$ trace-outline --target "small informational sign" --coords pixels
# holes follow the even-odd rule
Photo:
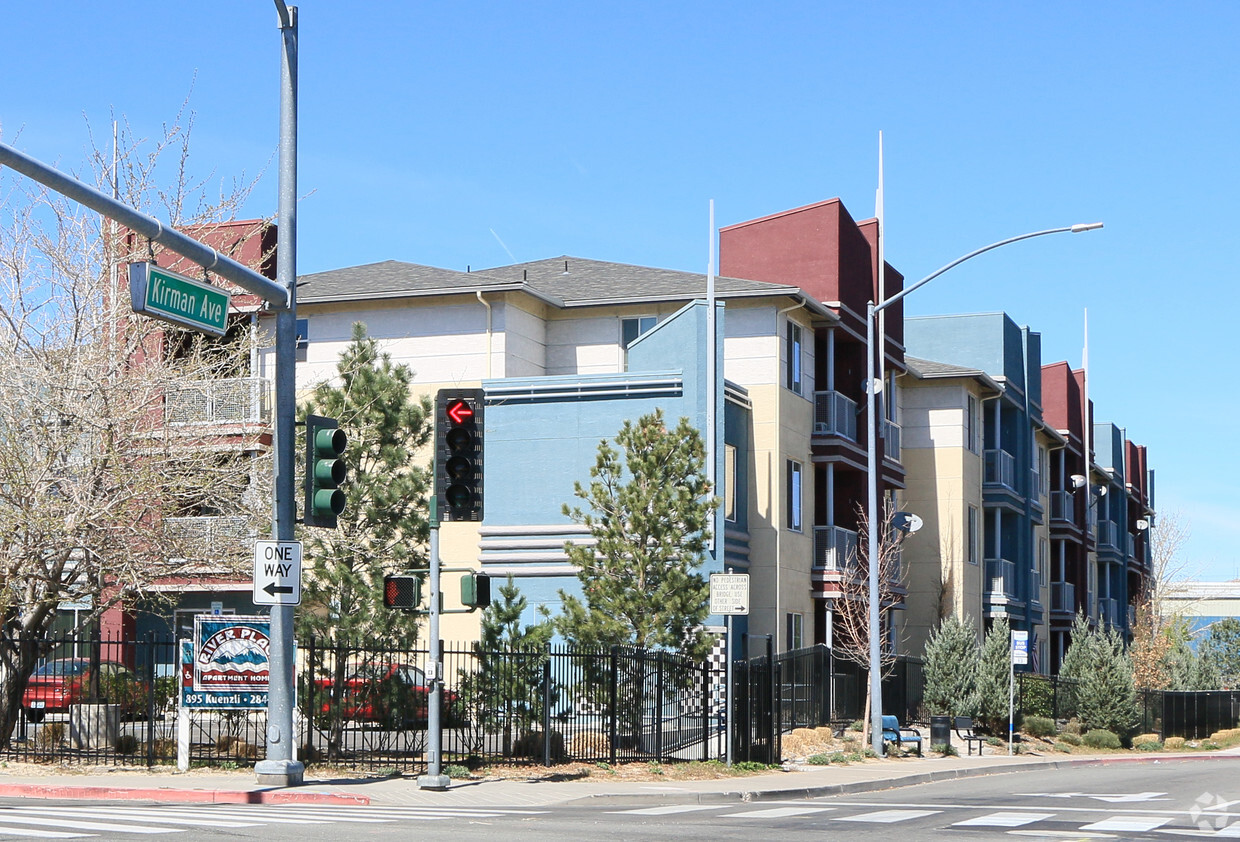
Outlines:
[[[194,689],[194,641],[184,638],[180,643],[180,704],[185,709],[266,709],[268,702],[268,693],[264,691],[243,690],[233,691],[199,691]]]
[[[129,263],[129,280],[133,312],[153,317],[215,336],[223,336],[226,331],[230,302],[230,293],[205,283],[170,271],[147,262]]]
[[[192,662],[192,687],[195,692],[224,694],[267,693],[269,681],[270,618],[265,616],[217,616],[204,614],[195,616],[194,648]]]
[[[301,600],[302,543],[297,541],[256,541],[254,550],[253,603],[257,605],[299,605]]]
[[[1013,630],[1012,635],[1011,652],[1013,665],[1025,665],[1029,663],[1029,632],[1024,630]]]
[[[747,615],[749,611],[749,574],[710,574],[710,613],[714,615]]]

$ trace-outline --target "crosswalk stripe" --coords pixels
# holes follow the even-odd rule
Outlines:
[[[1052,818],[1056,815],[1052,813],[1037,813],[999,812],[977,817],[954,823],[952,826],[980,826],[1017,827]]]
[[[225,827],[234,828],[260,826],[258,822],[246,822],[209,817],[198,818],[186,816],[173,816],[163,812],[149,811],[141,813],[134,810],[112,807],[101,807],[97,808],[12,808],[0,813],[0,817],[13,813],[86,819],[97,818],[110,820],[117,819],[132,819],[141,814],[143,819],[165,824],[186,824],[196,826]]]
[[[886,823],[892,823],[910,820],[932,815],[941,812],[940,810],[919,810],[893,809],[835,818],[834,821],[848,821]]]
[[[156,827],[138,824],[116,824],[100,821],[84,821],[53,817],[49,818],[33,815],[17,815],[5,810],[0,816],[0,824],[6,825],[12,823],[23,825],[48,826],[80,830],[113,831],[141,834],[184,833],[184,828],[168,827]]]
[[[831,807],[778,807],[723,815],[722,818],[778,818],[819,813],[835,809]]]
[[[608,811],[612,814],[641,815],[658,816],[699,811],[721,809],[716,805],[675,805],[650,808],[615,811]]]
[[[1219,830],[1215,834],[1215,836],[1225,838],[1240,838],[1240,820]]]
[[[90,834],[39,830],[28,828],[16,828],[6,827],[0,824],[0,834],[7,836],[14,836],[44,838],[85,838],[95,834]]]
[[[1116,816],[1104,820],[1081,826],[1080,830],[1087,831],[1123,831],[1144,832],[1160,827],[1170,821],[1170,817]]]

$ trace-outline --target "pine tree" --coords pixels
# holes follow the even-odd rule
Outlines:
[[[1078,716],[1077,700],[1079,687],[1090,664],[1090,651],[1093,641],[1093,634],[1088,621],[1082,612],[1075,616],[1070,632],[1070,643],[1061,664],[1059,674],[1060,685],[1059,687],[1060,709],[1073,717]]]
[[[583,594],[579,597],[560,591],[563,613],[555,620],[563,636],[581,648],[594,649],[616,645],[645,649],[659,649],[703,658],[711,643],[700,627],[708,612],[708,584],[699,572],[718,501],[704,472],[704,447],[698,431],[683,417],[674,431],[667,429],[660,409],[633,422],[627,420],[615,438],[621,452],[602,440],[588,487],[575,482],[574,495],[584,501],[585,507],[564,505],[563,514],[588,528],[597,543],[567,543],[566,552],[577,568]]]
[[[1104,631],[1094,631],[1087,646],[1085,664],[1076,693],[1077,711],[1083,728],[1109,730],[1122,738],[1133,734],[1139,720],[1136,690],[1133,676],[1132,663],[1125,650],[1123,639],[1115,628],[1109,627]]]
[[[304,528],[305,568],[302,609],[296,615],[296,632],[303,643],[312,637],[335,657],[326,663],[333,686],[340,690],[360,651],[412,646],[416,638],[416,616],[383,607],[383,575],[425,568],[429,524],[425,507],[431,471],[414,457],[430,438],[432,410],[428,398],[416,399],[410,395],[411,372],[406,366],[394,364],[360,323],[354,325],[350,344],[341,352],[335,380],[319,383],[299,414],[315,414],[337,419],[349,438],[345,458],[349,471],[344,487],[348,502],[335,530]],[[329,751],[337,749],[342,731],[339,715],[329,717]]]
[[[941,625],[932,631],[925,647],[923,669],[925,682],[924,703],[929,710],[935,713],[956,716],[974,716],[977,712],[977,686],[980,651],[971,621],[967,617],[963,620],[953,615],[943,621]]]
[[[995,620],[983,643],[977,678],[977,696],[978,716],[987,729],[994,735],[1007,731],[1011,688],[1011,629],[1006,617]]]

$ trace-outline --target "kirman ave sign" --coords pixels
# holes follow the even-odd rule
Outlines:
[[[129,264],[129,281],[133,311],[216,336],[223,336],[226,330],[230,299],[230,293],[147,262]]]

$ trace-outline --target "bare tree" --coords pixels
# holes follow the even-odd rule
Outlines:
[[[0,410],[0,598],[0,745],[9,742],[24,687],[44,648],[41,644],[64,601],[91,604],[86,624],[168,574],[183,580],[238,570],[244,551],[242,544],[204,547],[200,536],[163,528],[166,517],[224,510],[251,517],[262,508],[263,467],[251,459],[238,461],[234,452],[198,427],[172,427],[165,414],[168,396],[191,382],[211,381],[243,369],[248,358],[247,338],[238,330],[231,341],[208,341],[131,314],[118,266],[126,259],[145,259],[158,251],[36,183],[5,173],[0,178],[0,389],[5,397]],[[184,112],[152,142],[134,139],[127,126],[118,135],[117,189],[123,200],[197,234],[233,215],[247,189],[233,189],[215,198],[188,174],[189,131]],[[110,192],[113,154],[94,148],[89,154],[97,187]],[[161,161],[171,153],[176,157],[168,187],[157,187]]]
[[[1168,659],[1175,643],[1170,633],[1180,618],[1180,610],[1169,610],[1166,597],[1182,582],[1194,575],[1189,562],[1182,554],[1189,536],[1189,528],[1182,514],[1174,511],[1160,516],[1150,529],[1152,569],[1137,600],[1132,640],[1129,649],[1136,687],[1156,689],[1166,687],[1170,679]]]
[[[851,554],[841,584],[841,596],[836,599],[833,608],[836,626],[833,635],[833,645],[835,656],[858,665],[861,670],[868,672],[870,661],[870,599],[869,586],[868,515],[859,505],[859,538],[855,551]],[[891,627],[889,614],[902,597],[903,573],[900,562],[900,542],[903,534],[893,526],[893,509],[886,504],[879,527],[878,565],[879,599],[879,630]],[[882,640],[879,645],[881,674],[884,678],[890,674],[896,662],[896,648],[894,641]],[[870,743],[870,684],[867,680],[863,744]]]

